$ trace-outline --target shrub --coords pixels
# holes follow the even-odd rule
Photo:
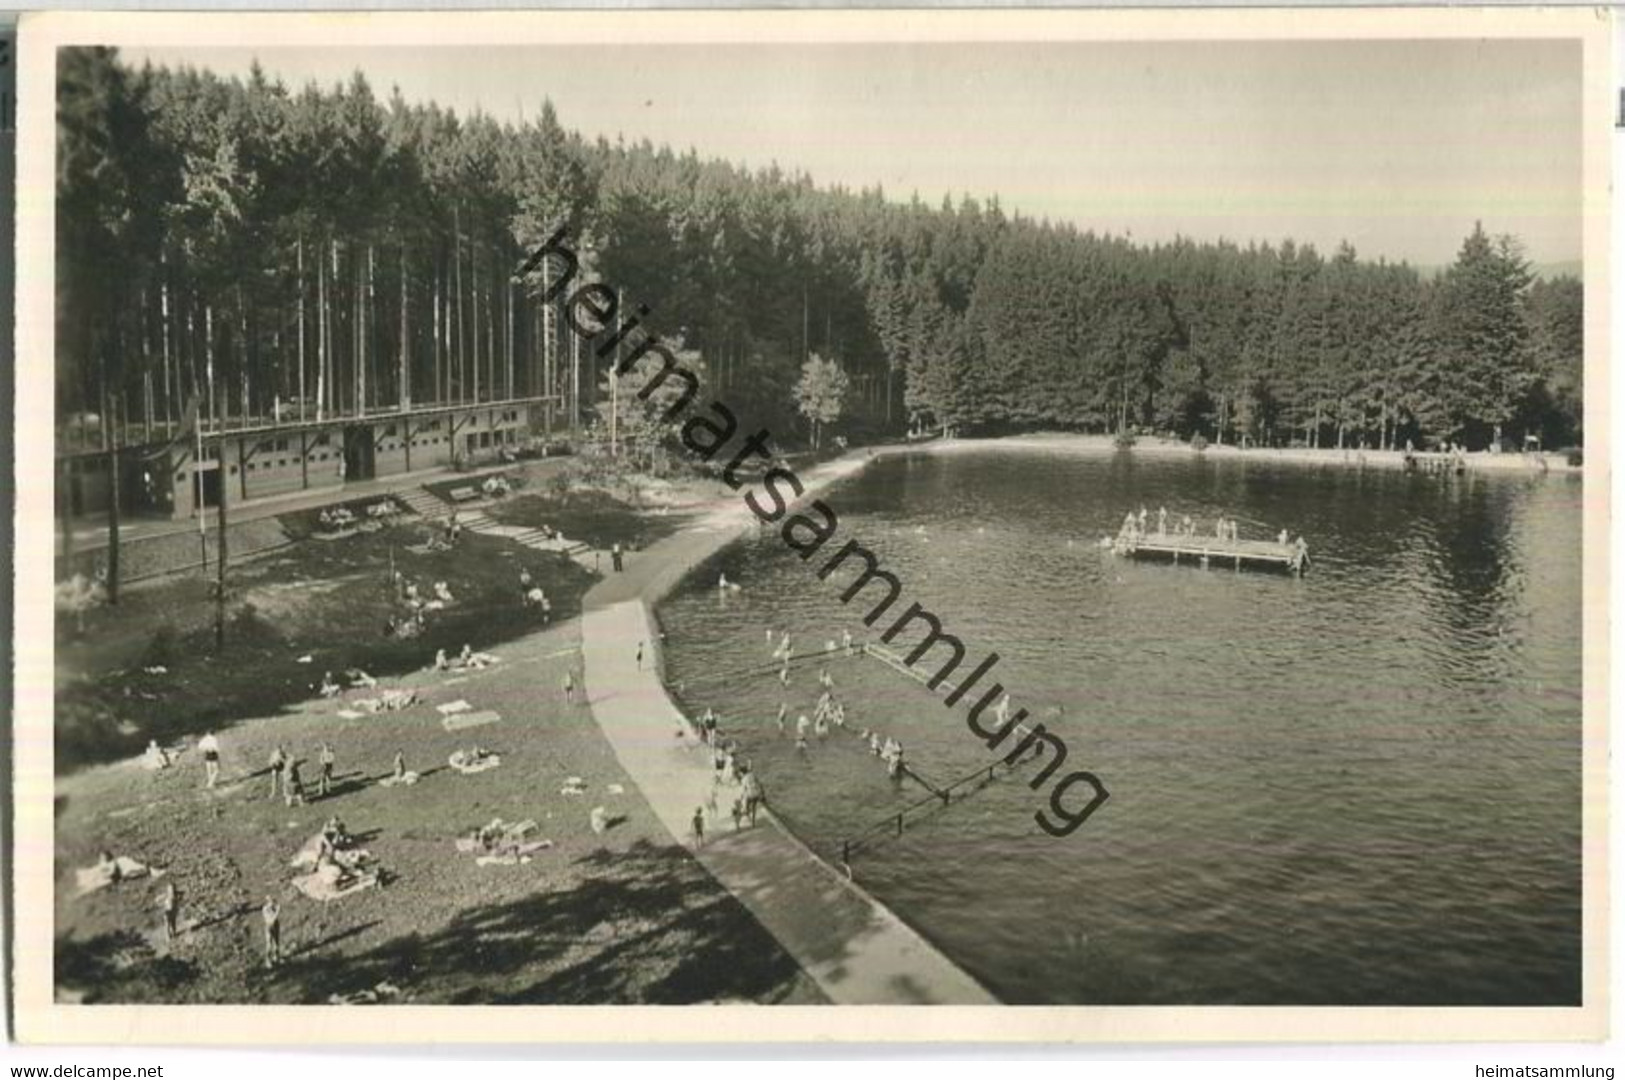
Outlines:
[[[147,667],[160,666],[173,667],[178,653],[178,635],[176,629],[171,623],[165,622],[156,629],[150,638],[142,659],[142,666]]]
[[[1137,441],[1136,435],[1131,431],[1124,431],[1118,433],[1114,438],[1114,445],[1119,449],[1128,449],[1133,447]]]
[[[1583,466],[1583,450],[1580,448],[1571,448],[1566,453],[1566,460],[1569,466],[1578,467]]]
[[[1190,444],[1193,450],[1200,452],[1205,451],[1209,444],[1205,437],[1199,433],[1193,436]]]

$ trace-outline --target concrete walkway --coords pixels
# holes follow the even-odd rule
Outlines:
[[[836,1004],[998,1004],[995,998],[889,910],[853,884],[768,816],[736,833],[726,806],[706,821],[707,841],[694,851],[701,864],[752,912]],[[693,847],[692,820],[711,794],[713,772],[709,750],[694,737],[659,679],[658,636],[648,607],[694,566],[751,525],[748,513],[735,500],[688,529],[630,558],[625,573],[613,574],[588,593],[582,627],[582,660],[590,708],[622,765],[670,834]],[[846,458],[808,474],[808,493],[862,467],[863,459]]]

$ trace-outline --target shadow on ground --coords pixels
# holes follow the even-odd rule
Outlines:
[[[437,931],[399,937],[369,951],[349,956],[298,955],[277,976],[282,996],[311,1003],[388,981],[401,989],[402,999],[422,1003],[516,1004],[691,1003],[722,1000],[806,1002],[808,992],[795,964],[736,900],[720,892],[683,848],[641,841],[623,853],[600,850],[575,862],[584,879],[567,888],[466,911]]]

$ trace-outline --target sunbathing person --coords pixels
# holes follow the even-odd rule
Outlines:
[[[334,849],[341,849],[350,847],[353,843],[353,839],[348,833],[343,823],[337,815],[333,815],[324,825],[321,834]]]
[[[342,692],[342,688],[333,680],[331,670],[324,673],[320,689],[321,696],[330,698],[336,696]]]
[[[128,857],[115,857],[108,851],[102,850],[95,865],[76,871],[80,894],[91,892],[127,881],[150,876],[158,877],[160,872],[152,871],[149,867]]]
[[[477,745],[471,749],[454,751],[447,762],[457,772],[470,773],[483,771],[501,764],[501,757]]]
[[[159,746],[156,740],[150,740],[143,756],[143,764],[145,768],[154,770],[167,768],[171,762],[168,752]]]

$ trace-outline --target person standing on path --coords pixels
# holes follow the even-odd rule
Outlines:
[[[164,932],[166,943],[172,944],[178,932],[178,920],[179,892],[172,880],[161,893],[159,898],[158,905],[162,913]]]
[[[645,643],[640,641],[637,647],[636,658],[637,668],[640,672],[643,668],[644,650]],[[616,569],[619,569],[618,564]]]
[[[703,805],[696,807],[693,815],[691,824],[695,847],[703,847],[704,843],[705,821],[705,810]]]
[[[573,669],[567,669],[563,679],[563,690],[566,704],[574,704],[575,683]]]
[[[611,553],[612,563],[612,567],[615,572],[622,572],[624,568],[623,563],[623,554],[621,546],[618,541],[612,545]]]
[[[203,756],[206,775],[206,787],[211,789],[216,786],[219,773],[219,761],[220,747],[216,737],[212,731],[208,731],[199,741],[197,745]]]
[[[268,895],[261,910],[264,927],[264,946],[265,952],[264,961],[267,969],[272,969],[279,965],[282,960],[280,922],[280,907],[273,896]]]

